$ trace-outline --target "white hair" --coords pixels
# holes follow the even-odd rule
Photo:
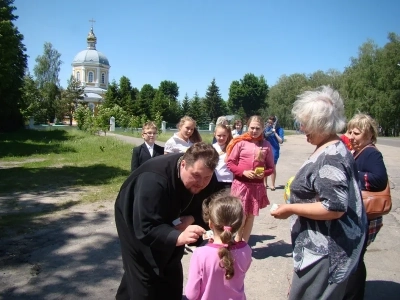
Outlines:
[[[344,107],[342,99],[337,91],[328,86],[322,86],[313,91],[306,91],[299,95],[293,105],[292,114],[295,120],[301,124],[306,129],[307,133],[316,133],[320,135],[329,135],[338,133],[342,131],[346,124],[346,120],[344,114]]]
[[[227,120],[225,116],[222,116],[218,117],[218,118],[216,122],[216,125],[221,124],[223,124],[226,120],[227,122]]]

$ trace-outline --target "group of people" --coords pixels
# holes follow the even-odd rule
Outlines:
[[[187,244],[203,245],[195,249],[191,258],[185,294],[187,299],[246,299],[244,288],[244,277],[251,264],[251,249],[248,243],[255,218],[269,203],[266,187],[266,178],[271,177],[270,190],[275,190],[276,167],[279,156],[279,146],[284,142],[284,133],[275,116],[270,116],[265,124],[260,116],[251,116],[247,124],[248,132],[242,132],[242,121],[236,120],[233,132],[223,119],[217,120],[212,146],[202,142],[194,120],[186,115],[179,122],[177,132],[161,147],[154,143],[157,129],[153,122],[144,124],[142,134],[144,144],[135,148],[132,159],[132,172],[120,189],[115,205],[116,224],[121,246],[124,273],[115,299],[165,299],[182,299],[183,275],[181,260]],[[382,218],[367,220],[359,188],[374,191],[384,190],[388,179],[382,156],[376,147],[377,128],[373,118],[359,113],[347,125],[346,136],[350,143],[344,144],[338,135],[346,126],[343,101],[337,91],[325,86],[317,90],[304,92],[294,103],[292,111],[295,121],[299,123],[309,143],[315,146],[314,151],[296,174],[290,188],[290,204],[281,204],[270,214],[278,219],[291,219],[294,270],[289,299],[363,299],[367,271],[363,259],[367,247],[382,226]]]

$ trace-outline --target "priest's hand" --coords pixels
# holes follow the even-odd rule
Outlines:
[[[174,228],[178,230],[183,231],[190,225],[194,223],[195,220],[193,216],[189,215],[187,216],[181,216],[180,219],[181,223],[175,226]]]
[[[179,236],[176,243],[176,246],[181,246],[186,244],[190,244],[196,242],[202,234],[206,232],[207,231],[203,228],[197,225],[189,225]]]

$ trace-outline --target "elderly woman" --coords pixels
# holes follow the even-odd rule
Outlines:
[[[319,90],[303,92],[297,99],[292,110],[295,120],[299,122],[308,142],[315,146],[315,150],[305,162],[295,176],[290,188],[290,204],[283,204],[270,213],[276,218],[285,219],[291,216],[291,230],[294,265],[294,270],[289,299],[342,299],[345,293],[348,278],[357,265],[364,241],[367,221],[359,187],[357,171],[352,155],[341,141],[337,134],[345,125],[343,102],[337,91],[323,85]]]
[[[388,178],[386,169],[381,152],[374,146],[377,140],[378,132],[377,125],[374,119],[365,114],[357,114],[348,122],[346,135],[349,139],[358,170],[358,178],[361,184],[361,189],[377,192],[384,190],[388,183]],[[354,274],[351,275],[346,289],[346,293],[344,299],[364,299],[364,294],[366,279],[366,269],[364,261],[364,256],[367,246],[375,239],[376,235],[382,226],[382,216],[368,221],[369,229],[367,233],[367,237],[364,244],[357,269]]]

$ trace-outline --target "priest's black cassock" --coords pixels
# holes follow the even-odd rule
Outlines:
[[[185,187],[179,176],[179,163],[183,153],[155,157],[147,161],[132,173],[123,184],[117,197],[115,205],[115,217],[117,229],[120,240],[124,270],[124,274],[115,299],[182,299],[183,275],[181,261],[184,251],[184,246],[175,246],[180,232],[173,227],[172,222],[180,216],[192,215],[195,220],[194,224],[199,225],[208,230],[208,228],[202,219],[202,202],[215,191],[217,180],[214,173],[213,177],[208,186],[196,195],[191,194]]]

